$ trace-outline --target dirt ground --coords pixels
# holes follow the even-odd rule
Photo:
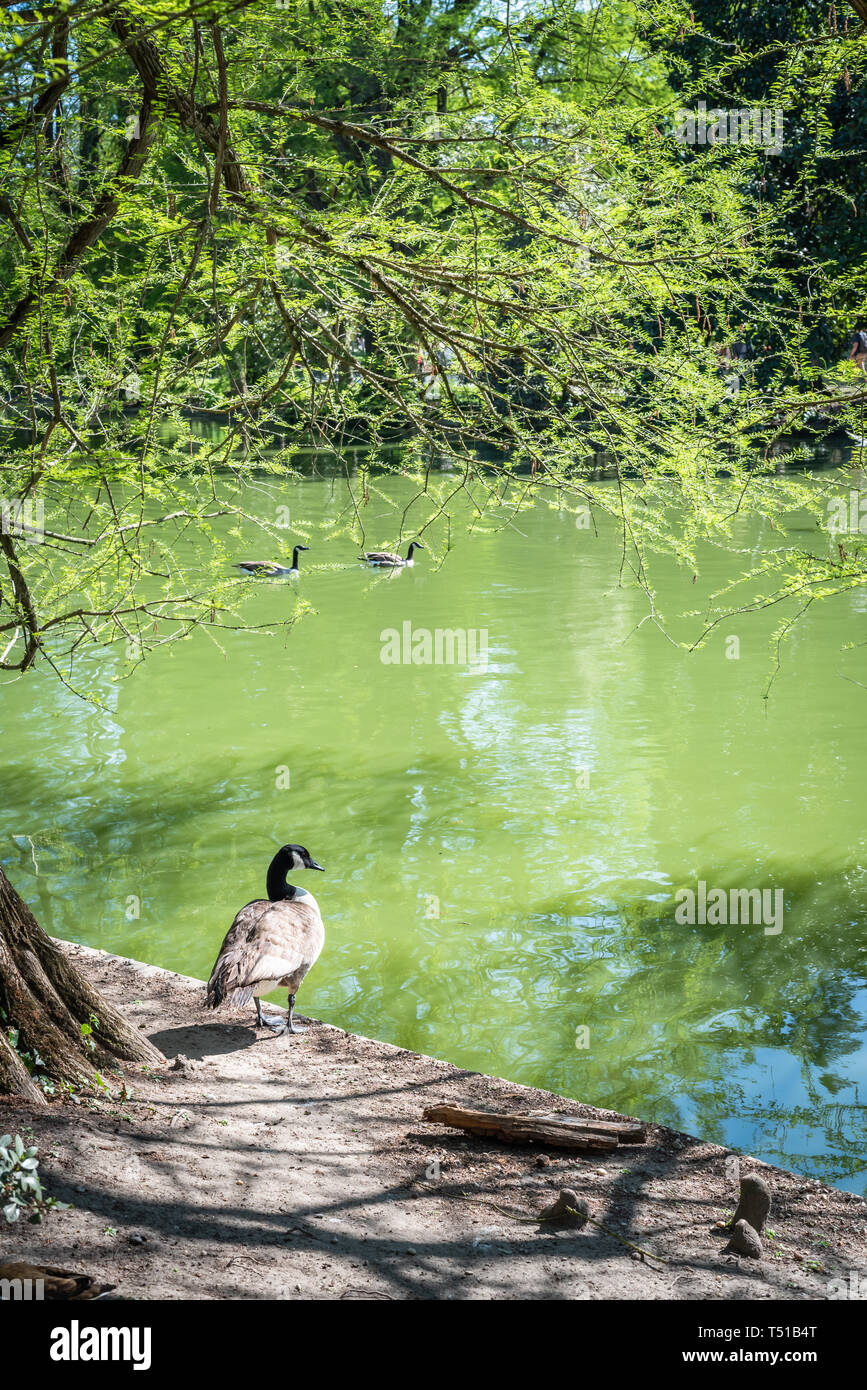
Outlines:
[[[601,1156],[503,1145],[429,1125],[420,1119],[423,1107],[448,1099],[485,1107],[614,1118],[613,1114],[475,1073],[316,1022],[304,1036],[261,1036],[245,1015],[205,1013],[201,982],[74,945],[67,948],[101,991],[139,1025],[170,1060],[158,1073],[125,1068],[127,1098],[5,1105],[0,1124],[38,1144],[46,1192],[74,1205],[68,1212],[51,1212],[42,1224],[0,1228],[0,1262],[21,1259],[79,1269],[116,1284],[118,1295],[138,1299],[827,1299],[833,1278],[867,1271],[867,1202],[747,1157],[740,1172],[760,1172],[772,1187],[773,1203],[761,1262],[722,1253],[728,1237],[719,1224],[733,1211],[737,1187],[726,1171],[726,1149],[651,1125],[646,1143]],[[533,1219],[565,1187],[573,1187],[607,1229],[558,1230]],[[616,1236],[653,1254],[640,1255]]]

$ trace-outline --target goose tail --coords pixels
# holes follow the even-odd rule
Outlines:
[[[253,986],[240,986],[233,982],[231,976],[236,973],[230,961],[218,960],[206,987],[206,1008],[215,1009],[226,1003],[233,1007],[241,1007],[248,1003],[253,993]]]

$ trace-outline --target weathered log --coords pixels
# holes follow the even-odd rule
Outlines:
[[[422,1118],[426,1121],[458,1128],[483,1136],[495,1138],[506,1143],[536,1143],[578,1150],[609,1151],[618,1147],[622,1133],[628,1134],[630,1142],[643,1142],[645,1135],[643,1127],[627,1122],[600,1122],[559,1115],[524,1115],[482,1111],[445,1103],[425,1108]]]
[[[583,1117],[568,1116],[557,1112],[552,1112],[543,1116],[533,1117],[547,1119],[572,1126],[577,1129],[592,1133],[615,1135],[620,1144],[645,1143],[647,1135],[647,1125],[639,1121],[616,1121],[590,1120]]]

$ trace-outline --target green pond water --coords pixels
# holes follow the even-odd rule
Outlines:
[[[204,634],[156,653],[127,681],[121,647],[88,658],[106,711],[81,702],[45,673],[0,690],[4,752],[0,859],[51,933],[205,977],[236,909],[264,892],[265,868],[279,843],[301,841],[328,871],[298,879],[316,892],[327,926],[326,950],[299,994],[300,1010],[375,1038],[664,1123],[862,1192],[865,1188],[867,897],[865,830],[867,656],[844,645],[864,639],[865,595],[851,594],[812,609],[795,629],[769,701],[763,700],[775,613],[726,622],[703,651],[677,649],[645,617],[645,596],[617,584],[621,547],[613,530],[581,531],[570,514],[539,504],[508,525],[468,538],[457,517],[445,561],[421,553],[413,570],[388,578],[355,563],[356,545],[327,538],[346,503],[345,483],[313,476],[287,488],[265,480],[246,499],[251,509],[285,500],[312,546],[298,582],[242,580],[246,621],[271,622],[303,596],[314,608],[287,635],[228,634],[221,650]],[[710,887],[783,890],[783,926],[678,924],[674,892],[702,881]],[[659,597],[668,617],[696,607],[773,538],[745,524],[735,536],[741,555],[707,549],[698,583],[671,562],[656,566]],[[383,631],[486,630],[488,666],[383,663]],[[397,513],[414,491],[398,479],[366,509],[367,544],[394,541]],[[695,621],[672,621],[676,636],[696,635]],[[442,548],[446,533],[440,521],[427,537]],[[241,549],[267,550],[252,532]]]

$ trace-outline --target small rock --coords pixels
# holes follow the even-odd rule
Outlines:
[[[758,1259],[762,1258],[762,1243],[756,1231],[746,1219],[739,1219],[735,1224],[731,1237],[724,1251],[743,1255]]]
[[[130,1244],[139,1245],[145,1243],[149,1239],[145,1235],[138,1233],[131,1233],[128,1238]]]
[[[544,1154],[540,1154],[535,1159],[535,1166],[539,1168],[543,1168],[550,1165],[550,1158]]]
[[[582,1228],[589,1217],[589,1208],[586,1202],[579,1198],[574,1189],[561,1189],[556,1201],[544,1209],[539,1216],[540,1221],[560,1223],[575,1228]]]

